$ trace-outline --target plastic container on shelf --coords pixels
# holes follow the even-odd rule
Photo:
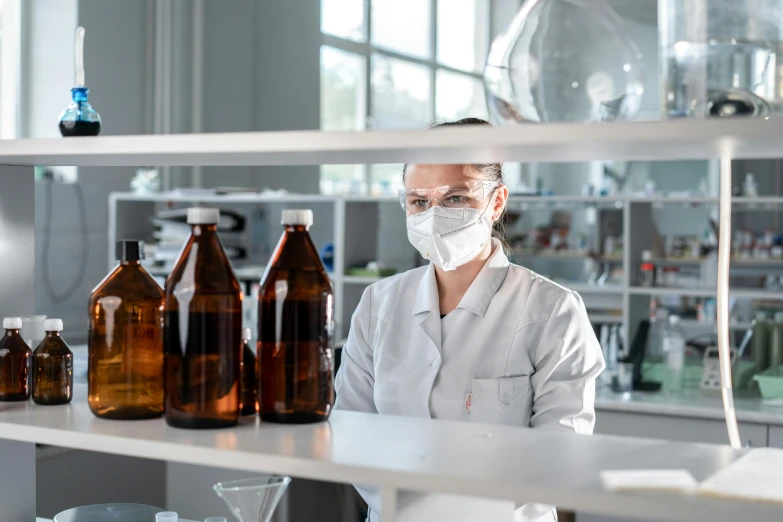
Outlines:
[[[684,373],[686,361],[686,342],[685,334],[680,324],[680,320],[679,316],[673,315],[669,317],[669,323],[663,331],[663,348],[666,364],[666,371],[663,381],[663,390],[666,392],[680,392],[684,387]]]
[[[753,359],[755,364],[756,372],[761,372],[769,367],[769,351],[770,325],[767,314],[762,311],[758,311],[753,322],[752,331],[753,329],[753,335],[751,339],[751,350]]]
[[[640,266],[640,277],[639,282],[642,287],[654,287],[656,282],[656,270],[655,266],[652,262],[652,252],[648,250],[642,251],[642,262]]]
[[[780,365],[771,367],[764,371],[755,375],[753,378],[758,385],[762,397],[766,399],[783,399],[783,365]]]
[[[647,347],[645,354],[645,361],[650,362],[662,362],[664,359],[663,332],[668,323],[669,315],[668,311],[664,308],[656,308],[655,315],[651,320],[651,326],[648,334]]]
[[[783,311],[779,311],[774,313],[774,322],[770,324],[769,331],[770,329],[769,356],[769,367],[775,367],[783,365]]]

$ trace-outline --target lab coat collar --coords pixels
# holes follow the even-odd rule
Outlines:
[[[499,240],[492,238],[493,253],[475,279],[457,307],[467,310],[479,316],[483,317],[489,304],[505,278],[509,265],[509,261],[503,250],[502,246]],[[434,264],[430,263],[419,285],[417,297],[412,314],[416,315],[426,312],[439,312],[440,308],[438,291]]]
[[[478,316],[483,317],[492,299],[500,287],[508,271],[509,261],[503,250],[502,245],[498,239],[492,238],[493,253],[468,289],[457,307],[467,310]]]

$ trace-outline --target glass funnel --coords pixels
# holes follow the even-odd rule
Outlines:
[[[623,22],[604,0],[527,0],[507,30],[496,38],[491,47],[485,71],[486,94],[490,119],[497,124],[513,124],[534,122],[598,122],[633,119],[639,111],[643,92],[641,54],[636,44],[630,37]]]
[[[287,477],[272,475],[264,475],[253,478],[219,483],[212,486],[219,497],[221,497],[228,506],[231,512],[239,522],[269,522],[276,507],[291,479]]]
[[[660,0],[659,5],[659,28],[661,79],[661,100],[664,117],[756,117],[765,118],[783,113],[783,10],[783,0]]]

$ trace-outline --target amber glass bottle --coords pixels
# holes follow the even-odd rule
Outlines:
[[[0,341],[0,401],[23,401],[29,399],[31,391],[28,385],[28,376],[30,369],[32,352],[30,348],[25,342],[20,334],[20,330],[22,326],[22,319],[18,317],[3,318],[3,328],[7,331]]]
[[[285,231],[276,248],[262,280],[259,295],[258,339],[257,348],[259,371],[259,409],[262,420],[285,423],[305,423],[322,421],[328,418],[334,401],[332,332],[333,328],[333,288],[308,232],[313,219],[311,210],[284,210],[282,221]]]
[[[45,324],[46,336],[41,342],[33,354],[33,389],[32,396],[35,403],[43,405],[56,405],[69,403],[73,395],[73,354],[59,333],[63,330],[63,322],[59,319],[46,319]]]
[[[192,232],[166,282],[165,295],[164,343],[165,353],[165,418],[169,425],[194,429],[227,427],[237,424],[241,407],[240,386],[242,343],[241,339],[242,293],[217,232],[220,215],[218,209],[192,208],[188,210],[188,222],[192,227]]]
[[[94,290],[89,301],[88,380],[88,401],[91,411],[98,417],[114,419],[140,419],[157,417],[163,414],[163,290],[141,265],[144,254],[144,242],[133,240],[117,241],[116,254],[119,264]]]
[[[251,333],[251,328],[244,328],[242,335],[243,353],[242,357],[241,384],[242,415],[251,415],[257,413],[257,368],[256,357],[250,345]]]

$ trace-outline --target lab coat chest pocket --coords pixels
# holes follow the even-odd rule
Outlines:
[[[532,410],[532,386],[529,376],[519,376],[490,379],[472,379],[472,398],[470,406],[470,421],[477,422],[529,427]]]

